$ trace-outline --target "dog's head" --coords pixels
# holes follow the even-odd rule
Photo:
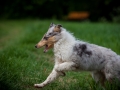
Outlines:
[[[54,47],[54,43],[56,43],[60,38],[61,31],[62,25],[58,24],[59,25],[56,25],[52,23],[51,23],[49,28],[47,32],[43,37],[41,40],[35,47],[38,48],[45,46],[44,52],[47,52],[49,49]]]

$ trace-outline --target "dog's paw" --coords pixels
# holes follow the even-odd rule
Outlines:
[[[34,84],[35,89],[36,88],[41,88],[45,86],[42,84]]]

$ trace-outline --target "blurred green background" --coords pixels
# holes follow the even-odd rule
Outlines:
[[[89,17],[86,19],[89,19],[91,21],[108,20],[106,21],[118,21],[118,18],[120,21],[120,7],[119,0],[28,0],[30,1],[24,0],[2,0],[0,3],[0,18],[3,19],[13,19],[30,18],[45,19],[49,19],[53,18],[56,19],[65,20],[70,12],[75,11],[79,12],[84,11],[90,12],[88,13],[90,14]]]
[[[43,48],[39,49],[35,49],[34,47],[39,41],[47,30],[51,22],[58,24],[62,24],[64,28],[65,28],[74,34],[76,38],[95,44],[109,48],[110,48],[118,54],[120,54],[120,9],[119,0],[28,0],[2,0],[0,3],[0,90],[39,90],[33,87],[34,83],[39,83],[43,82],[52,70],[54,63],[54,56],[52,50],[45,54],[43,52]],[[41,90],[105,90],[99,84],[95,83],[91,76],[89,72],[67,72],[67,77],[61,77],[54,82],[50,84]],[[120,90],[113,85],[106,83],[106,90],[116,90]]]

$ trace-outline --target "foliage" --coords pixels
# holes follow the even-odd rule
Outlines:
[[[12,19],[29,18],[42,18],[40,19],[47,18],[54,18],[61,19],[65,16],[68,15],[69,12],[74,11],[86,11],[90,12],[90,18],[88,18],[92,21],[96,21],[103,17],[108,20],[112,20],[114,16],[119,16],[120,14],[120,10],[119,12],[120,7],[118,2],[120,1],[118,0],[76,0],[65,0],[67,1],[61,0],[28,0],[30,1],[22,0],[5,0],[1,2],[0,15],[1,19]]]

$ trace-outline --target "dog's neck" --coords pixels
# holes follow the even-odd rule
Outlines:
[[[74,45],[76,40],[75,40],[74,36],[63,28],[62,29],[63,31],[61,33],[61,39],[54,44],[54,52],[55,56],[64,60],[68,59],[69,58],[71,54],[69,53],[73,53],[71,51],[73,50],[71,50],[73,46]]]

